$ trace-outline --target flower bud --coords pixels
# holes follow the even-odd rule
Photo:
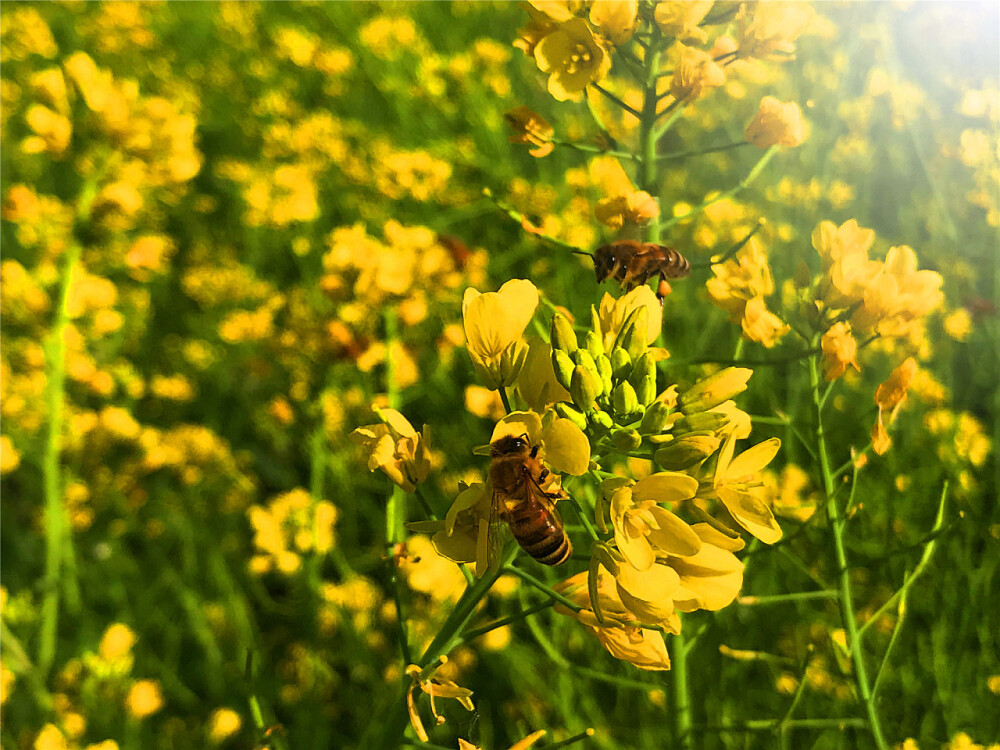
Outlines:
[[[719,438],[709,434],[696,434],[692,433],[678,437],[670,443],[656,450],[655,459],[660,466],[667,470],[682,471],[704,460],[718,449],[721,442]]]
[[[640,404],[644,406],[650,404],[656,396],[656,367],[654,358],[650,352],[646,351],[639,357],[634,366],[629,381],[635,389]]]
[[[614,425],[612,418],[607,412],[596,410],[589,413],[588,417],[591,423],[606,430],[610,430]]]
[[[594,359],[602,382],[603,394],[609,394],[612,390],[612,369],[610,360],[605,354],[601,353]]]
[[[575,405],[584,412],[592,408],[596,399],[602,393],[602,386],[599,376],[590,369],[583,365],[577,365],[573,370],[569,390]]]
[[[642,441],[642,437],[635,429],[627,428],[621,428],[614,431],[611,436],[611,440],[616,449],[624,453],[629,453],[639,448]]]
[[[583,412],[566,402],[557,402],[554,406],[555,411],[559,416],[570,420],[571,422],[582,430],[586,430],[587,426],[586,418]]]
[[[649,435],[660,433],[664,428],[671,413],[671,409],[668,405],[661,401],[654,401],[646,410],[639,427],[640,434]]]
[[[681,411],[685,414],[689,414],[706,411],[732,398],[746,389],[746,384],[753,372],[750,368],[727,367],[696,383],[678,397],[678,404]]]
[[[574,364],[570,356],[564,351],[560,349],[553,349],[552,354],[552,364],[556,379],[559,384],[568,389],[571,381]]]
[[[615,415],[619,417],[625,417],[636,411],[639,407],[639,401],[635,390],[629,382],[625,381],[618,384],[612,392],[612,404]]]
[[[622,348],[614,348],[611,353],[610,359],[612,370],[612,376],[614,381],[619,381],[627,379],[632,370],[632,361],[627,351]]]
[[[617,338],[615,344],[626,350],[634,362],[647,348],[646,340],[648,329],[648,319],[649,315],[648,308],[641,305],[630,313]]]
[[[590,330],[585,335],[585,348],[595,360],[604,355],[605,353],[601,336]]]
[[[553,317],[550,329],[551,344],[555,350],[560,350],[565,352],[571,354],[577,350],[578,346],[577,336],[572,325],[564,316],[559,313],[555,313]]]
[[[727,415],[717,412],[698,412],[700,413],[683,416],[674,423],[672,431],[675,436],[696,432],[703,433],[714,433],[724,428],[730,423],[730,419]]]

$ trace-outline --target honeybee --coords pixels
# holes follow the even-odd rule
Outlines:
[[[634,240],[621,239],[599,247],[593,253],[595,272],[598,284],[612,277],[619,282],[625,291],[629,291],[656,276],[660,278],[657,295],[661,303],[670,289],[666,279],[686,277],[690,272],[690,262],[675,249],[654,243],[645,243]]]
[[[495,440],[490,447],[491,464],[490,473],[493,490],[491,516],[498,521],[506,522],[513,536],[524,551],[538,562],[548,565],[558,565],[566,561],[572,553],[572,545],[553,501],[566,497],[564,491],[546,491],[541,487],[549,473],[537,456],[538,446],[531,446],[526,435],[517,436],[509,435]],[[495,553],[498,543],[491,529],[491,553]]]

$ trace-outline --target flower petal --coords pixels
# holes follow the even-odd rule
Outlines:
[[[720,486],[717,490],[719,497],[734,520],[754,536],[766,544],[773,544],[782,538],[782,531],[769,508],[758,498],[749,492]]]
[[[728,481],[736,481],[743,477],[750,476],[756,474],[769,464],[780,448],[781,443],[780,439],[775,437],[762,442],[744,451],[730,462],[725,475]]]
[[[702,546],[702,541],[691,527],[674,513],[658,506],[649,509],[660,528],[650,530],[647,538],[652,545],[658,549],[673,555],[688,556],[696,554]]]
[[[567,418],[557,418],[542,433],[542,440],[545,445],[545,461],[556,472],[580,476],[589,469],[591,454],[591,448],[586,435],[579,427]]]
[[[636,483],[632,490],[633,502],[637,503],[645,501],[676,503],[694,497],[698,487],[698,480],[684,473],[664,471],[652,474]]]

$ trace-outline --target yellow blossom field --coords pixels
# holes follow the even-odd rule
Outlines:
[[[4,2],[0,8],[0,546],[0,744],[8,750],[331,749],[874,750],[1000,750],[1000,388],[1000,6],[995,2],[738,2],[734,0],[532,0],[528,2],[354,2]]]

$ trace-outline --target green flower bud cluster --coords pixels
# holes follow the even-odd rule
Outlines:
[[[646,307],[639,307],[630,313],[610,349],[605,348],[597,314],[593,310],[593,327],[584,334],[582,344],[569,321],[557,312],[551,323],[552,363],[557,381],[571,393],[572,405],[564,403],[555,406],[559,414],[571,420],[583,429],[591,428],[610,435],[613,443],[622,450],[634,450],[641,442],[641,431],[638,427],[656,396],[656,357],[648,349],[645,338],[649,312]]]

